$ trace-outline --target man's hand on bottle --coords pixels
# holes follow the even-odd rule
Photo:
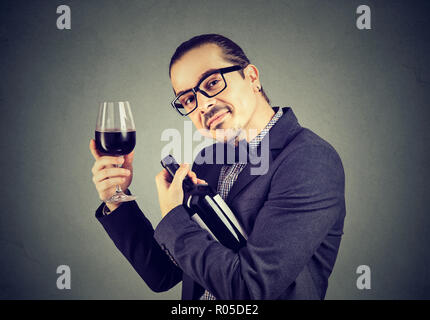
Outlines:
[[[183,202],[184,195],[182,187],[182,183],[187,175],[191,178],[194,183],[197,184],[206,183],[205,181],[197,178],[195,173],[191,171],[188,164],[182,164],[177,171],[172,181],[170,174],[164,168],[155,178],[158,193],[159,201],[162,217],[164,217],[169,212],[177,206],[182,204]]]

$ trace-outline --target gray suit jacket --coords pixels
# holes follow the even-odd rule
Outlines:
[[[165,216],[154,230],[135,202],[125,203],[107,217],[102,215],[100,205],[95,214],[115,244],[149,286],[155,291],[166,291],[183,279],[182,299],[198,299],[206,288],[219,299],[323,299],[339,248],[345,214],[344,185],[344,171],[340,158],[332,146],[309,130],[300,126],[291,108],[283,108],[284,114],[264,138],[269,140],[270,151],[267,172],[262,175],[251,175],[254,164],[248,163],[238,177],[230,192],[226,201],[235,214],[248,236],[247,245],[235,253],[211,238],[208,232],[202,229],[192,220],[182,205],[176,207]],[[204,179],[216,190],[222,164],[195,164],[193,168],[199,178]],[[199,155],[207,158],[208,152],[214,155],[216,148],[208,147]]]

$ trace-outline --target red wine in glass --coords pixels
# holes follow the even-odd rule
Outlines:
[[[96,147],[100,153],[105,155],[118,156],[126,155],[130,153],[134,149],[136,142],[136,131],[120,131],[117,129],[113,129],[108,131],[95,131],[95,135]]]
[[[100,106],[96,125],[95,136],[96,148],[103,156],[121,156],[126,155],[132,152],[136,143],[136,132],[133,117],[131,111],[129,102],[125,101],[118,102],[103,102]],[[105,200],[105,202],[114,203],[130,201],[136,199],[137,196],[127,195],[122,191],[120,186],[117,184],[115,194],[113,194],[111,198]]]

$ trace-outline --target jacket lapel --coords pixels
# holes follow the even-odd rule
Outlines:
[[[196,174],[198,178],[205,180],[215,191],[217,188],[220,171],[223,165],[221,161],[217,161],[216,156],[216,150],[218,144],[214,144],[202,150],[202,153],[197,156],[194,163],[193,170]],[[195,164],[197,163],[202,163],[199,165]]]
[[[268,155],[269,159],[267,161],[269,168],[278,155],[287,144],[300,132],[302,128],[299,124],[291,108],[288,107],[283,109],[283,114],[277,122],[269,131],[265,136],[262,141],[259,148],[266,143],[265,139],[269,139],[269,151]],[[250,161],[246,165],[239,175],[232,187],[227,198],[227,203],[231,203],[233,200],[246,186],[260,175],[251,173],[262,165],[261,164]],[[257,154],[261,154],[260,149]]]

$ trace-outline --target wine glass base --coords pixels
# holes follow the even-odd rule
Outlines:
[[[110,198],[106,200],[105,201],[105,202],[110,203],[115,203],[132,201],[136,199],[137,197],[133,195],[127,195],[123,193],[116,193]]]

